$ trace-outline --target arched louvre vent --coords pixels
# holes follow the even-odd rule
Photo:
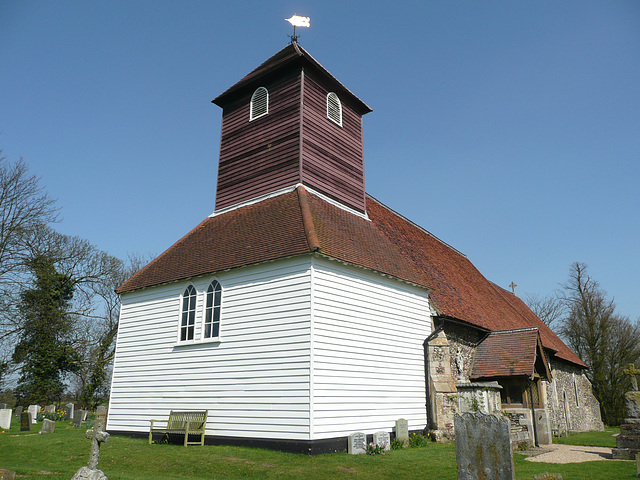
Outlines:
[[[327,117],[335,123],[340,126],[342,126],[342,108],[341,103],[338,97],[334,92],[330,92],[327,96]]]
[[[251,98],[250,113],[250,120],[253,120],[265,115],[268,114],[268,90],[264,87],[260,87],[256,89]]]

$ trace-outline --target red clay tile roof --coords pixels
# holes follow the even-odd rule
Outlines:
[[[475,326],[492,331],[536,327],[540,332],[543,345],[559,358],[581,366],[586,366],[544,323],[540,321],[518,297],[487,280],[464,255],[371,197],[367,197],[368,220],[344,210],[299,187],[294,191],[273,197],[208,218],[116,290],[123,293],[147,287],[285,257],[315,252],[429,288],[433,305],[441,316],[454,318]]]
[[[522,330],[512,330],[493,332],[476,348],[474,362],[470,378],[475,379],[516,376],[524,376],[531,377],[534,372],[538,342],[538,331],[534,329],[526,329]]]

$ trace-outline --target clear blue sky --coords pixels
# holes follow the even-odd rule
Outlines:
[[[640,317],[640,1],[598,1],[321,1],[65,1],[0,0],[0,147],[10,160],[24,159],[62,209],[61,232],[86,238],[103,250],[124,259],[129,253],[161,253],[213,211],[219,146],[221,111],[209,101],[287,44],[292,28],[283,20],[294,13],[311,17],[311,29],[301,29],[301,45],[374,110],[364,118],[367,192],[466,254],[485,276],[505,288],[514,280],[520,297],[528,293],[547,294],[566,280],[571,262],[582,261],[616,301],[620,314]]]

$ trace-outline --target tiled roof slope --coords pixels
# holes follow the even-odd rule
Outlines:
[[[538,339],[538,331],[534,329],[526,329],[524,330],[492,332],[476,349],[473,367],[470,375],[470,379],[517,376],[524,376],[531,377],[534,372]]]
[[[487,280],[464,255],[371,197],[367,197],[368,220],[338,207],[298,186],[296,190],[208,218],[120,287],[118,294],[138,289],[229,269],[316,251],[324,255],[401,279],[430,289],[430,297],[440,316],[455,318],[490,331],[535,327],[539,329],[544,347],[550,349],[560,358],[581,366],[586,366],[568,347],[515,296]]]

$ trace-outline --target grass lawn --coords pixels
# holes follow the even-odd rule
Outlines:
[[[312,480],[373,479],[415,480],[434,479],[456,479],[455,444],[431,444],[426,447],[391,452],[383,456],[336,454],[309,456],[242,447],[210,446],[189,446],[161,444],[147,445],[146,440],[112,436],[107,443],[102,444],[99,467],[112,480],[155,480],[159,478],[192,480],[211,479],[235,480],[239,479],[282,480],[299,479]],[[16,471],[19,479],[70,479],[76,471],[88,462],[90,443],[84,436],[85,429],[74,429],[69,422],[57,422],[55,434],[38,435],[39,424],[30,432],[20,432],[19,423],[15,418],[11,429],[0,433],[0,467]],[[526,462],[523,455],[515,453],[514,458],[518,480],[530,480],[533,475],[545,472],[560,473],[564,480],[605,479],[617,480],[635,478],[635,462],[601,461],[561,465]]]
[[[573,433],[566,437],[554,437],[553,442],[560,444],[580,445],[585,446],[593,446],[608,447],[612,448],[616,447],[616,438],[612,435],[620,433],[620,427],[605,427],[605,432],[599,432],[594,431],[590,432]]]

